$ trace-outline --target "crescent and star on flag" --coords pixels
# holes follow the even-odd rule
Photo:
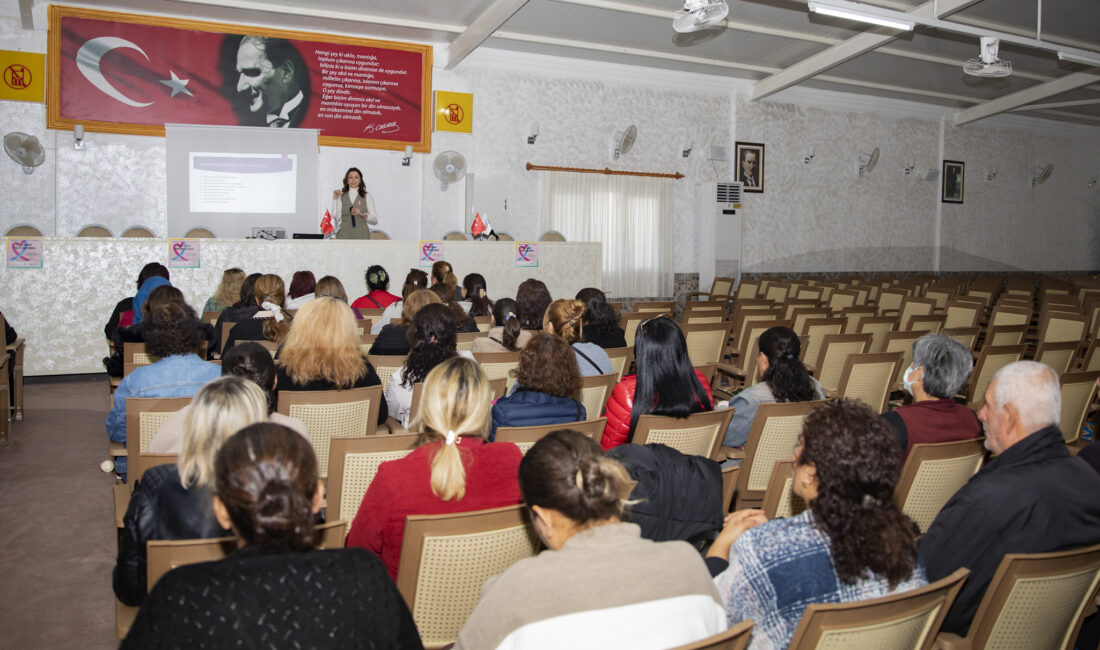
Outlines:
[[[101,58],[113,49],[122,48],[135,50],[148,60],[148,56],[139,46],[125,39],[107,36],[90,39],[81,46],[76,55],[76,65],[85,78],[98,89],[113,99],[130,106],[138,108],[149,106],[155,102],[139,102],[125,95],[110,83],[104,76],[100,68]],[[190,79],[180,79],[176,73],[170,69],[171,79],[160,79],[161,83],[171,88],[171,99],[180,93],[193,97],[192,93],[187,87]]]

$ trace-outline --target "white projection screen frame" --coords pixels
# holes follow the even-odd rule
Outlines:
[[[288,239],[294,233],[319,233],[319,222],[326,206],[318,205],[317,182],[318,158],[318,131],[313,129],[289,129],[166,124],[167,227],[169,237],[182,237],[193,228],[207,228],[220,238],[251,237],[253,227],[285,229]]]

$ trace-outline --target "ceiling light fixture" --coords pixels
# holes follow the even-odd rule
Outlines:
[[[831,3],[824,3],[812,1],[808,3],[810,12],[834,17],[868,23],[889,28],[906,31],[912,31],[916,23],[881,15],[872,7],[855,3],[844,3],[849,6],[837,6]]]

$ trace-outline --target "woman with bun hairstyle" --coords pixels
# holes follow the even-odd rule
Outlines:
[[[461,289],[462,299],[459,303],[471,317],[490,316],[492,312],[493,302],[487,296],[485,279],[480,273],[471,273],[464,277]]]
[[[423,381],[434,367],[457,354],[454,315],[444,304],[431,303],[423,307],[416,313],[408,330],[408,341],[411,348],[404,365],[395,371],[388,385],[385,395],[390,416],[401,423],[402,428],[408,429],[414,384]]]
[[[233,530],[240,547],[222,560],[178,567],[165,575],[151,592],[123,643],[122,648],[177,647],[252,647],[259,644],[284,647],[423,648],[410,611],[376,556],[360,549],[317,549],[314,523],[323,501],[323,484],[319,479],[316,458],[309,443],[286,428],[271,422],[246,426],[223,445],[214,464],[213,511],[220,525]]]
[[[409,354],[411,347],[409,340],[409,331],[416,314],[426,305],[441,302],[437,294],[429,289],[415,290],[406,296],[405,300],[394,304],[401,305],[400,320],[398,324],[389,323],[383,327],[376,337],[369,351],[370,355],[385,355],[396,356]]]
[[[612,306],[608,304],[604,292],[597,288],[590,287],[580,290],[575,298],[585,304],[584,327],[584,340],[598,345],[603,348],[616,348],[627,347],[624,330],[620,325],[620,319],[619,315]]]
[[[534,647],[551,648],[667,648],[687,644],[721,632],[728,627],[722,603],[702,559],[692,546],[682,541],[656,542],[641,538],[639,525],[622,521],[631,487],[631,478],[621,464],[607,457],[593,440],[574,430],[557,430],[542,438],[528,451],[519,467],[519,483],[535,529],[547,548],[537,556],[520,560],[483,586],[480,601],[458,635],[455,650]]]
[[[606,450],[631,441],[639,416],[649,414],[685,418],[695,412],[713,410],[710,386],[705,376],[691,365],[684,336],[678,326],[671,320],[661,315],[644,321],[638,327],[635,342],[635,354],[637,374],[625,377],[614,388],[606,406],[607,422],[601,442],[602,447]]]
[[[533,337],[520,353],[519,365],[514,372],[517,379],[513,393],[497,400],[492,409],[492,428],[489,441],[494,440],[498,427],[510,427],[571,423],[586,420],[586,407],[573,397],[580,391],[582,381],[575,359],[569,355],[570,348],[563,339],[547,334],[538,334]]]
[[[458,286],[458,280],[450,263],[442,260],[433,263],[431,273],[431,285],[443,284],[447,286],[456,301],[462,300],[461,290]]]
[[[402,286],[402,299],[388,305],[377,322],[372,322],[371,334],[379,334],[384,326],[390,324],[393,319],[402,318],[403,301],[413,292],[419,289],[427,289],[429,285],[429,278],[426,272],[419,269],[410,269]]]
[[[184,422],[184,433],[178,462],[154,467],[146,471],[135,487],[124,520],[124,527],[118,547],[118,557],[113,576],[114,593],[124,604],[136,606],[144,600],[146,593],[147,541],[219,537],[226,534],[226,527],[220,526],[215,519],[211,504],[215,456],[225,441],[244,426],[267,419],[267,400],[262,390],[251,381],[235,376],[226,376],[210,381],[195,394]]]
[[[751,648],[786,648],[808,604],[860,601],[925,586],[927,577],[917,549],[918,527],[895,505],[894,490],[900,471],[902,451],[888,425],[866,405],[852,398],[824,402],[807,414],[794,454],[793,490],[809,507],[797,516],[767,522],[761,510],[741,510],[729,516],[725,527],[707,553],[707,562],[713,572],[729,566],[714,579],[731,625],[748,618],[754,621]]]
[[[340,390],[380,385],[381,381],[373,366],[361,355],[359,344],[360,339],[351,309],[346,303],[331,297],[321,297],[309,302],[300,310],[276,358],[276,385],[278,391]],[[377,423],[383,425],[388,415],[386,403],[381,399]]]
[[[447,285],[443,284],[435,284],[429,289],[439,297],[441,303],[451,310],[455,318],[457,331],[463,333],[472,333],[478,331],[477,323],[470,317],[462,306],[455,299],[453,294]]]
[[[772,327],[759,336],[759,351],[757,362],[763,381],[743,391],[734,397],[730,404],[735,410],[723,440],[723,447],[739,448],[745,446],[756,412],[761,404],[775,403],[800,402],[825,399],[826,395],[823,386],[809,374],[800,359],[800,341],[794,331],[786,327]]]
[[[230,329],[224,345],[225,350],[231,347],[238,341],[253,340],[267,340],[280,345],[290,329],[291,316],[285,312],[286,306],[286,292],[283,280],[278,275],[266,274],[256,280],[254,287],[254,295],[255,303],[259,309],[249,318],[243,319]]]
[[[381,265],[372,265],[366,270],[365,279],[368,290],[367,294],[356,299],[351,306],[356,309],[384,309],[401,298],[387,291],[390,284],[389,275]]]
[[[514,352],[520,350],[528,343],[532,336],[532,332],[522,329],[518,315],[518,306],[515,300],[508,298],[502,298],[495,301],[490,319],[492,326],[486,336],[479,336],[474,339],[472,350],[475,353]]]
[[[425,380],[418,418],[411,423],[419,430],[418,446],[404,458],[382,463],[364,496],[347,537],[347,546],[368,548],[380,557],[392,578],[396,579],[407,515],[465,512],[517,504],[520,500],[517,473],[522,454],[513,443],[487,443],[492,394],[488,379],[477,363],[457,355],[434,367]]]
[[[603,348],[596,344],[584,341],[583,336],[583,317],[585,313],[585,304],[578,300],[559,299],[551,303],[544,314],[543,330],[550,334],[558,336],[569,343],[575,354],[581,376],[590,376],[614,373],[610,358]]]

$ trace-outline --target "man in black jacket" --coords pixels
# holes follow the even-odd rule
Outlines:
[[[1058,375],[1046,365],[1023,360],[1006,366],[995,375],[986,392],[979,416],[985,427],[986,447],[996,455],[944,507],[918,545],[930,582],[945,577],[961,566],[971,570],[943,625],[944,631],[965,635],[992,577],[1006,554],[1054,552],[1100,543],[1100,477],[1085,462],[1069,454],[1058,426],[1061,409]]]

